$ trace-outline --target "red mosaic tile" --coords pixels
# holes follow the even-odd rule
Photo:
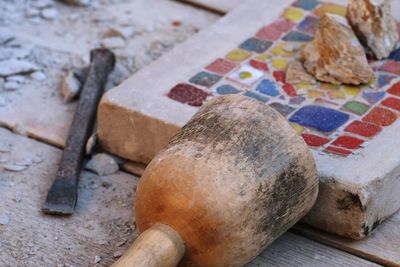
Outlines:
[[[381,103],[384,106],[400,111],[400,99],[391,97],[390,97],[386,99]]]
[[[224,75],[228,73],[238,66],[237,65],[237,64],[233,62],[226,59],[219,58],[205,68],[208,70],[215,73]]]
[[[387,109],[379,107],[375,107],[362,119],[363,121],[372,123],[381,126],[388,126],[392,124],[397,118],[395,113]]]
[[[348,156],[352,153],[351,151],[346,149],[330,146],[328,147],[324,150],[325,152],[334,154],[347,157]]]
[[[201,106],[208,96],[211,96],[211,94],[204,91],[196,87],[189,84],[181,83],[172,88],[167,95],[170,98],[179,102],[193,106],[197,106],[195,107]]]
[[[339,137],[331,144],[337,147],[349,149],[358,149],[363,142],[364,144],[364,140],[359,139],[355,137],[349,136],[341,136]]]
[[[387,60],[380,68],[379,66],[379,70],[400,75],[400,62],[398,62],[391,60]]]
[[[345,128],[345,131],[365,137],[370,138],[374,136],[380,132],[381,130],[381,128],[379,126],[365,122],[359,121],[353,121],[352,123]]]
[[[387,92],[393,95],[400,96],[400,82],[398,82],[392,86]]]
[[[285,19],[279,19],[271,24],[262,28],[262,29],[257,32],[256,36],[261,39],[266,40],[272,40],[270,41],[278,40],[283,34],[287,32],[293,28],[295,24]]]
[[[318,147],[322,146],[326,144],[330,141],[329,139],[319,136],[311,134],[302,134],[302,136],[304,140],[307,144],[308,145],[314,147]]]
[[[268,65],[265,63],[257,60],[252,59],[252,61],[251,59],[249,63],[253,68],[263,71],[268,72],[269,70]]]
[[[286,77],[286,73],[283,71],[274,71],[273,74],[274,77],[277,82],[285,83]]]
[[[289,84],[286,84],[282,86],[282,88],[286,93],[288,96],[292,97],[297,96],[297,94],[296,90],[293,85]]]

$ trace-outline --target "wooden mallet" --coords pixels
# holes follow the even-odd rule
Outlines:
[[[313,156],[302,139],[292,128],[284,117],[260,102],[244,96],[222,96],[208,101],[152,161],[138,184],[135,207],[137,226],[142,233],[129,250],[112,266],[116,267],[197,266],[217,267],[234,266],[242,266],[250,261],[260,253],[274,240],[286,231],[308,212],[316,200],[318,189],[318,179]]]

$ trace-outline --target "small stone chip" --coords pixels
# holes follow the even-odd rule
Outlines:
[[[94,263],[99,263],[102,259],[100,256],[96,255],[94,258]]]
[[[93,156],[91,160],[86,164],[85,168],[92,171],[101,176],[108,175],[115,173],[119,170],[119,167],[117,163],[114,158],[104,153],[100,153]]]

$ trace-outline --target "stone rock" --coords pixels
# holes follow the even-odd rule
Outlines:
[[[97,133],[95,133],[91,135],[88,140],[86,144],[85,151],[86,151],[86,155],[88,155],[92,154],[96,145],[98,140],[98,136]]]
[[[33,1],[32,5],[37,8],[41,9],[53,6],[53,1],[49,0],[36,0],[38,1]]]
[[[103,46],[107,48],[120,48],[125,47],[126,44],[123,38],[119,37],[109,37],[111,38],[107,38],[103,39],[101,43],[102,45]]]
[[[82,88],[82,84],[81,82],[73,70],[69,70],[67,74],[64,77],[62,84],[62,93],[66,102],[70,102],[76,98],[79,94]]]
[[[293,60],[295,61],[290,62],[287,69],[286,74],[286,82],[291,84],[302,83],[315,83],[316,81],[313,76],[308,73],[303,67],[303,63],[298,60]]]
[[[14,91],[18,89],[21,85],[20,83],[12,81],[9,81],[5,82],[3,86],[4,90],[9,91]]]
[[[15,82],[20,84],[24,83],[25,79],[25,77],[21,75],[13,75],[15,76],[10,76],[6,78],[6,81],[9,82]]]
[[[30,18],[39,16],[40,13],[38,9],[34,8],[28,8],[25,13],[27,17],[29,17]]]
[[[58,11],[56,9],[52,8],[47,8],[42,10],[41,10],[40,14],[42,18],[46,19],[47,20],[54,20],[58,15]]]
[[[134,31],[133,27],[125,26],[123,27],[111,27],[105,32],[104,37],[108,38],[113,37],[121,37],[125,39],[127,39],[132,35]]]
[[[375,74],[369,65],[363,48],[344,17],[327,13],[321,19],[318,30],[313,41],[307,44],[302,52],[304,60],[304,68],[318,80],[335,84],[352,84],[356,85],[370,83],[375,80]]]
[[[23,60],[11,59],[7,60],[5,60],[1,62],[0,67],[0,76],[8,76],[18,74],[23,74],[30,73],[34,71],[39,70],[39,67],[35,64],[31,62]]]
[[[66,4],[76,6],[86,6],[90,5],[91,1],[92,0],[60,0],[60,1],[65,3]]]
[[[40,81],[45,80],[47,77],[45,73],[41,71],[35,71],[37,72],[33,72],[30,76],[32,79]]]
[[[114,158],[104,153],[100,153],[93,156],[90,161],[86,164],[85,168],[92,171],[101,176],[108,175],[115,173],[119,170],[119,167],[117,163]]]
[[[27,169],[28,167],[28,166],[13,164],[6,164],[2,167],[6,168],[4,169],[11,172],[19,172]]]
[[[389,0],[350,0],[348,6],[346,15],[349,22],[361,42],[370,49],[375,56],[379,59],[386,58],[396,47],[399,37],[396,22],[391,13],[391,5]]]

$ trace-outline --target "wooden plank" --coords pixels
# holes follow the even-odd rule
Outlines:
[[[137,235],[133,213],[134,191],[138,178],[121,172],[113,175],[100,177],[88,172],[83,172],[81,176],[76,213],[70,217],[58,217],[46,216],[41,213],[40,208],[57,169],[57,165],[61,155],[61,151],[55,148],[25,137],[19,136],[0,128],[0,171],[0,240],[0,266],[6,267],[19,266],[110,266],[115,260],[114,253],[121,254],[133,241]],[[268,248],[248,266],[350,266],[377,266],[377,265],[351,255],[293,234],[287,233]],[[13,164],[26,165],[26,169],[15,172],[6,171],[2,168]],[[94,263],[96,256],[102,258],[98,263]]]
[[[302,224],[298,224],[293,228],[293,232],[300,234],[306,237],[350,253],[377,263],[387,266],[400,266],[400,210],[378,226],[371,236],[361,241],[354,241],[342,238],[338,236],[329,234],[309,226]]]
[[[223,14],[227,13],[236,7],[240,4],[244,2],[243,0],[179,0],[182,2],[190,3],[190,4],[214,11]]]
[[[170,139],[190,118],[207,99],[232,92],[253,97],[281,111],[301,135],[325,136],[326,145],[312,146],[311,150],[315,158],[321,181],[319,198],[311,213],[304,219],[310,224],[328,231],[356,239],[361,239],[368,235],[376,221],[381,221],[395,212],[400,206],[400,200],[397,196],[400,186],[400,162],[399,151],[390,148],[400,146],[400,139],[395,138],[400,130],[399,118],[389,126],[380,128],[381,132],[372,138],[356,136],[363,146],[349,147],[347,158],[327,152],[329,147],[345,145],[340,141],[347,136],[346,129],[353,124],[366,118],[383,99],[375,103],[368,103],[368,93],[373,94],[378,91],[385,96],[388,89],[400,80],[400,75],[384,86],[372,89],[364,86],[351,89],[345,86],[335,86],[323,84],[285,84],[285,74],[287,63],[300,56],[302,46],[297,36],[302,36],[302,42],[312,39],[313,29],[319,20],[315,15],[325,11],[335,12],[343,15],[346,10],[343,0],[334,0],[335,5],[319,1],[304,2],[282,1],[267,1],[248,0],[228,14],[207,30],[200,32],[147,68],[142,70],[104,96],[99,109],[99,138],[104,148],[122,157],[147,163],[167,144]],[[361,115],[350,112],[345,106],[353,101],[361,102],[370,109]],[[393,4],[393,10],[400,10],[400,1]],[[381,66],[385,62],[373,62]],[[377,72],[381,78],[385,72]],[[394,12],[400,20],[399,12]],[[338,117],[344,118],[339,123]]]

